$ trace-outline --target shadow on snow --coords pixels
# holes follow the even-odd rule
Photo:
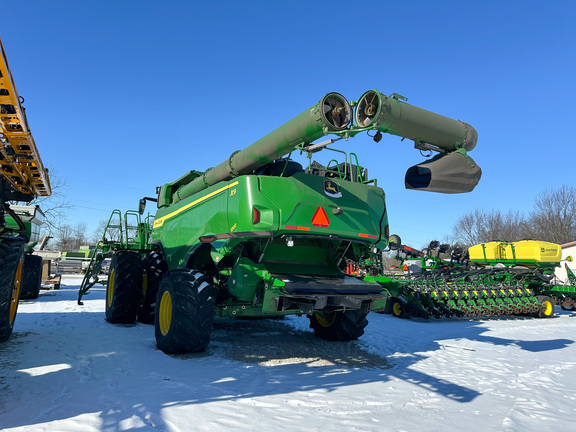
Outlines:
[[[100,412],[101,430],[109,432],[125,429],[128,421],[132,430],[167,427],[161,411],[168,407],[187,406],[307,391],[332,392],[344,386],[378,382],[385,383],[400,379],[459,403],[470,402],[480,395],[479,391],[409,368],[427,357],[423,352],[441,349],[436,331],[419,331],[417,352],[413,343],[402,346],[398,334],[384,349],[371,347],[361,338],[359,342],[337,343],[316,339],[311,331],[294,325],[297,320],[238,320],[216,319],[211,344],[204,353],[173,356],[168,356],[155,348],[153,326],[139,324],[132,326],[114,326],[104,322],[103,312],[84,312],[75,305],[77,287],[44,293],[37,302],[63,301],[68,311],[55,318],[53,313],[29,312],[22,314],[24,330],[15,332],[11,340],[0,346],[0,411],[3,427],[16,427],[73,418],[82,414]],[[570,340],[527,341],[506,339],[482,335],[486,329],[473,322],[453,322],[441,324],[455,335],[497,345],[515,345],[527,351],[558,350],[574,342]],[[406,329],[406,340],[411,338],[410,332],[427,326],[413,320],[409,326],[392,317],[372,314],[368,318],[378,323],[376,329],[386,329],[390,323],[395,334]],[[84,299],[104,301],[104,290],[97,289]],[[390,385],[382,388],[382,400],[393,397],[393,389]],[[403,353],[402,362],[387,358],[398,352]],[[30,399],[35,405],[22,410]],[[377,335],[385,340],[387,335]]]

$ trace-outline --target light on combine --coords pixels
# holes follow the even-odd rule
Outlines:
[[[254,224],[256,224],[260,222],[260,211],[255,207],[253,207],[252,222]]]

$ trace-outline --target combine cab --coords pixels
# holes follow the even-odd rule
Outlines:
[[[389,97],[371,89],[351,104],[339,93],[329,93],[317,103],[271,133],[244,149],[236,152],[219,165],[203,172],[190,171],[179,178],[158,188],[156,198],[142,199],[139,213],[144,214],[145,201],[156,201],[157,207],[150,236],[146,238],[150,225],[138,220],[134,225],[142,236],[134,244],[112,241],[107,233],[120,230],[109,226],[104,234],[99,257],[112,253],[112,262],[107,282],[106,319],[112,323],[131,323],[138,319],[145,322],[154,321],[157,346],[167,353],[201,352],[208,344],[214,316],[227,317],[276,317],[286,315],[306,315],[316,336],[335,341],[355,340],[363,334],[369,311],[382,311],[387,303],[380,284],[346,274],[348,263],[369,260],[374,250],[385,249],[388,243],[388,224],[384,192],[355,155],[332,147],[335,142],[369,130],[377,143],[385,132],[414,140],[416,148],[437,151],[439,156],[408,170],[405,181],[408,188],[446,193],[469,192],[478,183],[482,171],[466,153],[476,145],[476,131],[469,125],[407,104],[397,95]],[[78,301],[98,279],[99,258],[88,268]],[[320,151],[339,157],[322,163],[314,159]],[[292,158],[292,152],[306,154],[307,160],[303,164]],[[120,226],[121,237],[127,238],[128,224]],[[326,141],[314,143],[328,133],[337,136]]]
[[[30,254],[38,239],[38,226],[42,223],[43,215],[37,206],[15,205],[19,202],[28,203],[37,197],[50,195],[51,191],[47,172],[44,168],[28,125],[22,103],[23,99],[18,96],[2,44],[0,40],[0,196],[1,200],[0,209],[0,342],[6,341],[11,335],[16,316],[19,298],[37,298],[40,287],[42,261],[40,257]]]

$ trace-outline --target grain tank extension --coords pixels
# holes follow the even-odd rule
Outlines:
[[[481,171],[467,153],[476,145],[476,132],[470,125],[406,104],[396,95],[389,97],[371,89],[351,104],[339,93],[329,93],[316,104],[256,142],[237,152],[215,167],[202,172],[190,171],[174,181],[158,188],[158,197],[141,200],[140,215],[147,200],[158,201],[149,243],[140,246],[112,244],[104,232],[103,248],[114,249],[107,291],[106,318],[113,323],[130,323],[137,319],[146,322],[154,321],[157,346],[168,353],[198,352],[208,346],[213,317],[274,317],[286,315],[307,315],[317,337],[338,341],[354,340],[363,334],[369,312],[383,310],[386,302],[381,285],[345,274],[347,262],[365,259],[388,244],[388,222],[383,191],[354,154],[333,148],[333,144],[341,139],[349,140],[361,132],[370,131],[377,143],[384,132],[412,139],[417,148],[435,151],[439,156],[407,170],[406,181],[407,188],[447,193],[469,192],[478,183]],[[342,158],[323,164],[313,159],[321,150]],[[79,297],[92,285],[89,268]],[[306,163],[302,164],[291,157],[293,152],[307,155]],[[315,142],[329,133],[335,137],[322,142]]]

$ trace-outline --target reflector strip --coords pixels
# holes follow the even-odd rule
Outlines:
[[[368,238],[375,239],[378,237],[374,235],[365,234],[363,233],[359,233],[359,236],[364,238]]]
[[[285,229],[300,230],[305,231],[309,231],[310,229],[309,227],[295,226],[285,226]]]

